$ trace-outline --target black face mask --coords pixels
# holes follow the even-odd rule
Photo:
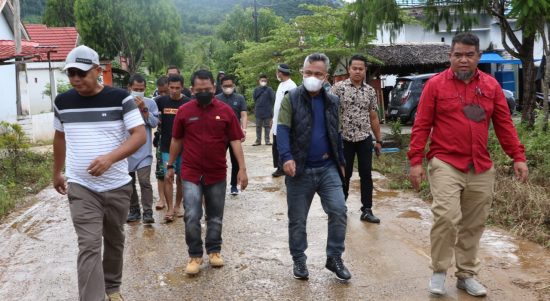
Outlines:
[[[211,103],[213,95],[212,92],[198,92],[200,93],[196,93],[195,96],[198,102],[201,106],[205,106]]]

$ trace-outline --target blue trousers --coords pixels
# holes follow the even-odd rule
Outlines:
[[[187,181],[183,181],[184,208],[185,210],[184,216],[185,226],[185,237],[188,248],[189,257],[203,257],[203,242],[201,236],[201,226],[200,222],[203,212],[202,200],[204,195],[207,230],[206,228],[205,246],[207,254],[220,252],[222,243],[222,225],[225,201],[226,181],[224,181],[210,185],[197,184]]]
[[[331,164],[328,166],[317,168],[306,168],[304,172],[299,176],[293,177],[286,176],[285,182],[287,187],[287,196],[289,227],[289,247],[293,260],[300,260],[306,258],[305,251],[308,246],[307,240],[306,225],[308,213],[315,193],[320,196],[323,209],[328,216],[328,234],[326,250],[327,257],[340,257],[344,251],[344,246],[347,222],[347,209],[343,191],[342,182],[335,164]]]

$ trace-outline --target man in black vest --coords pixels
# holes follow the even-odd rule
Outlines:
[[[328,238],[326,251],[327,255],[326,268],[335,273],[338,279],[347,280],[351,278],[351,274],[344,265],[341,258],[345,248],[344,244],[347,224],[347,210],[342,185],[345,163],[339,123],[339,102],[336,96],[326,93],[322,86],[327,77],[330,62],[326,55],[319,53],[313,53],[306,58],[303,67],[303,84],[289,92],[282,102],[278,118],[277,131],[278,149],[286,177],[289,230],[289,245],[294,264],[293,272],[296,279],[308,279],[309,274],[307,269],[305,251],[307,247],[306,221],[313,197],[316,192],[320,197],[323,208],[328,216]]]

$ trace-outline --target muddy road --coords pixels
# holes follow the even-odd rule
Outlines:
[[[226,264],[222,269],[212,269],[205,262],[198,276],[190,278],[183,273],[187,259],[183,220],[179,219],[170,224],[163,224],[163,211],[155,211],[156,224],[146,226],[138,222],[126,225],[126,246],[122,292],[127,300],[392,300],[481,300],[456,289],[454,276],[447,276],[447,297],[432,298],[426,290],[431,271],[429,267],[429,231],[431,215],[428,205],[413,195],[380,188],[385,180],[378,174],[375,179],[374,211],[383,221],[378,225],[360,222],[358,179],[353,179],[353,191],[348,202],[348,227],[344,260],[354,277],[347,283],[341,283],[324,267],[327,219],[317,198],[313,203],[308,222],[309,248],[307,252],[310,281],[295,280],[292,276],[292,261],[289,255],[284,178],[272,178],[271,151],[269,146],[252,146],[254,129],[250,128],[245,150],[250,185],[246,191],[237,196],[227,196],[223,232],[224,243],[222,251]],[[35,203],[8,216],[0,227],[0,300],[77,300],[76,258],[77,254],[76,238],[70,218],[67,200],[48,187],[36,196]],[[483,300],[550,300],[550,252],[536,245],[513,237],[501,230],[489,228],[482,238],[481,255],[484,263],[479,279],[487,286],[489,293]]]

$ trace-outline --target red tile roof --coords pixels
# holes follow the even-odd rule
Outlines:
[[[22,49],[21,53],[17,54],[15,52],[15,44],[13,40],[0,40],[0,61],[5,61],[17,57],[21,57],[28,58],[41,55],[39,54],[44,52],[49,48],[35,48],[39,46],[39,43],[26,41],[22,41]]]
[[[77,46],[78,38],[78,33],[75,27],[48,27],[42,24],[25,24],[25,27],[32,41],[37,42],[42,46],[56,46],[56,52],[51,54],[51,61],[64,61],[67,55],[73,48]],[[35,61],[41,60],[43,61],[47,60],[46,54],[42,54],[41,58],[37,58]]]

